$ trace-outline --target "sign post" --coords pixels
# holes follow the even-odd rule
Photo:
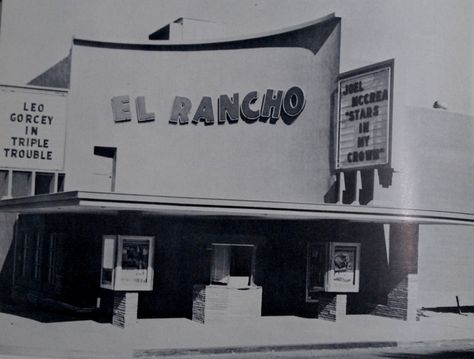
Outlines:
[[[129,326],[136,324],[137,320],[138,302],[138,295],[139,291],[149,291],[153,290],[153,277],[154,237],[144,236],[104,235],[102,241],[102,263],[100,284],[101,288],[113,290],[112,324],[123,328]]]

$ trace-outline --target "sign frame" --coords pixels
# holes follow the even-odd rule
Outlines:
[[[334,151],[334,167],[336,172],[345,172],[381,168],[390,168],[392,160],[392,135],[393,113],[393,91],[395,59],[388,59],[390,60],[383,61],[342,73],[338,76],[337,83],[337,94],[336,107]],[[384,70],[388,70],[388,93],[387,128],[387,138],[386,142],[387,156],[386,162],[382,164],[375,164],[348,166],[342,166],[339,160],[340,152],[341,99],[341,82],[350,79],[355,80]]]
[[[359,292],[360,280],[360,259],[361,243],[357,242],[307,242],[306,271],[305,299],[307,303],[314,303],[319,301],[317,294],[322,292],[331,293],[355,293]],[[352,283],[341,285],[335,279],[335,267],[336,251],[342,247],[353,251],[351,273],[352,271]],[[314,246],[318,248],[320,259],[318,263],[317,275],[320,276],[321,282],[319,285],[311,287],[311,275],[317,274],[313,270],[311,260]]]
[[[22,120],[13,122],[3,121],[0,125],[4,136],[9,137],[13,134],[16,139],[25,141],[35,140],[39,147],[33,145],[21,146],[5,147],[1,149],[13,150],[36,151],[39,157],[42,151],[48,152],[55,156],[51,165],[40,161],[46,158],[15,157],[7,158],[2,155],[0,159],[0,167],[6,169],[33,171],[56,172],[65,170],[66,154],[67,103],[67,98],[70,90],[49,87],[29,86],[23,86],[0,84],[0,96],[3,97],[0,102],[9,100],[13,103],[18,102],[23,102],[23,108],[18,108],[18,113],[12,113],[22,116]],[[23,120],[23,116],[30,116],[37,117],[49,117],[51,122],[48,127],[37,126],[33,123]],[[8,103],[2,116],[7,116],[10,103]],[[47,140],[49,151],[42,149]],[[36,105],[35,109],[29,105]]]
[[[361,245],[360,243],[346,242],[329,242],[329,258],[327,276],[327,281],[325,287],[326,292],[347,293],[352,293],[359,292],[360,268],[360,249]],[[335,266],[336,256],[336,251],[342,247],[343,248],[350,249],[354,252],[353,257],[352,280],[352,284],[344,285],[338,284],[336,278],[336,270]]]
[[[102,242],[101,270],[100,281],[100,287],[106,289],[117,291],[153,291],[154,269],[154,246],[155,236],[125,235],[102,235]],[[124,271],[128,270],[123,268],[123,255],[124,241],[133,242],[146,242],[148,251],[147,256],[146,269],[139,269],[146,271],[146,280],[141,283],[132,283],[130,284],[124,283]],[[106,249],[106,243],[113,240],[113,248]],[[106,269],[105,265],[106,261],[108,265]],[[104,255],[109,254],[107,258]],[[112,254],[113,258],[110,257]]]

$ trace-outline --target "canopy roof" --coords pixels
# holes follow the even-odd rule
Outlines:
[[[264,219],[320,219],[345,220],[363,222],[395,223],[406,222],[428,224],[455,224],[474,225],[474,214],[463,213],[383,207],[330,204],[321,204],[253,201],[163,196],[97,192],[73,191],[0,200],[0,212],[13,212],[21,214],[60,213],[80,213],[113,214],[122,211],[136,211],[146,215],[222,216],[245,217]]]

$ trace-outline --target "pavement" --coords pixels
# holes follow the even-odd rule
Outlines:
[[[47,321],[22,313],[0,312],[0,358],[20,357],[71,358],[146,358],[219,353],[242,353],[285,350],[326,349],[381,347],[390,347],[416,343],[442,341],[474,341],[474,313],[463,314],[427,312],[420,322],[410,322],[368,315],[349,315],[337,322],[289,316],[262,317],[255,319],[244,319],[211,323],[203,325],[184,318],[164,319],[139,319],[136,325],[123,329],[88,319],[51,317]]]

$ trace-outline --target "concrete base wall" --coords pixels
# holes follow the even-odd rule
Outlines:
[[[346,316],[347,300],[347,294],[324,293],[320,293],[318,297],[319,301],[318,310],[318,318],[327,320],[332,321],[336,321],[341,319]]]
[[[113,305],[112,324],[119,327],[124,328],[134,326],[137,322],[138,298],[138,292],[120,292],[116,291],[118,292],[114,292]]]
[[[385,293],[382,292],[378,299],[374,304],[372,314],[382,316],[411,321],[417,319],[418,276],[418,226],[415,224],[398,224],[390,226],[389,268],[388,273],[388,278],[384,288]]]
[[[371,314],[387,317],[405,320],[417,320],[417,308],[416,304],[417,298],[417,276],[412,274],[400,280],[393,288],[387,296],[387,304],[377,304]]]
[[[226,286],[216,286],[194,285],[192,320],[202,323],[219,320],[225,320],[241,318],[255,318],[261,316],[262,294],[262,287],[236,288],[230,288]]]

